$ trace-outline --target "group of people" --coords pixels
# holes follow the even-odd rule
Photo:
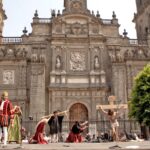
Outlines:
[[[42,118],[38,123],[36,127],[36,130],[34,135],[30,138],[29,143],[31,144],[35,143],[40,144],[48,144],[48,141],[44,138],[45,128],[46,124],[48,124],[50,128],[49,138],[49,142],[52,143],[57,143],[61,137],[62,127],[62,122],[65,114],[66,116],[68,111],[54,111],[53,114],[51,114],[47,116],[42,117]],[[80,123],[77,121],[76,120],[69,134],[67,140],[66,138],[66,142],[82,142],[83,138],[82,140],[81,132],[87,128],[87,124],[88,122],[86,121],[82,123]]]
[[[6,146],[8,142],[12,142],[21,143],[22,138],[21,137],[21,132],[20,117],[22,114],[21,110],[19,106],[13,106],[11,102],[8,98],[8,92],[4,91],[2,95],[0,101],[0,138],[2,141],[2,134],[4,138],[3,140],[4,146]],[[51,114],[47,116],[43,116],[39,122],[38,122],[36,127],[35,134],[29,139],[29,143],[47,144],[48,142],[45,138],[44,134],[45,132],[45,128],[46,124],[48,124],[50,128],[49,137],[49,142],[54,143],[58,143],[61,136],[62,128],[62,122],[65,114],[67,116],[68,111],[55,111]],[[111,109],[107,110],[106,112],[100,104],[98,108],[106,117],[107,117],[110,122],[111,126],[113,140],[118,141],[119,139],[118,134],[118,130],[119,124],[117,120],[118,116],[120,115],[120,111],[116,111],[116,112]],[[87,127],[88,121],[83,122],[75,121],[74,125],[72,127],[68,136],[66,140],[66,142],[74,142],[79,143],[83,141],[81,134]],[[124,108],[119,108],[122,109]]]
[[[1,96],[0,103],[0,139],[2,143],[2,140],[4,144],[4,148],[7,144],[7,142],[13,142],[20,143],[21,141],[21,129],[20,120],[19,116],[23,114],[22,113],[21,110],[19,106],[13,106],[11,102],[8,98],[8,92],[6,91],[4,91]]]

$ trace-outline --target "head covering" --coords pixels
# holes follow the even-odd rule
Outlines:
[[[8,97],[8,93],[9,92],[5,91],[2,93],[2,97]]]

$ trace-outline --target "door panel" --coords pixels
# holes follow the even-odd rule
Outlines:
[[[88,111],[86,107],[84,107],[86,106],[80,103],[77,103],[73,105],[72,106],[69,111],[70,117],[70,129],[75,121],[83,122],[87,120],[88,120]]]

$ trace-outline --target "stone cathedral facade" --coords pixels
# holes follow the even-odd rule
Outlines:
[[[108,95],[115,95],[122,104],[126,104],[130,97],[130,93],[133,85],[133,78],[144,66],[150,62],[150,0],[136,0],[137,10],[133,20],[136,25],[138,39],[131,39],[127,36],[127,32],[124,30],[123,35],[119,35],[119,22],[114,11],[111,19],[102,19],[98,11],[96,14],[87,9],[87,0],[64,0],[64,9],[62,13],[53,11],[50,18],[39,18],[37,11],[35,12],[32,23],[32,32],[28,34],[26,28],[23,30],[23,34],[19,37],[4,37],[2,34],[4,25],[4,21],[7,17],[3,7],[2,0],[0,0],[0,94],[6,89],[9,93],[9,97],[13,103],[21,106],[23,111],[23,120],[28,120],[28,116],[33,116],[33,119],[37,121],[42,115],[51,113],[55,110],[69,110],[69,121],[82,120],[89,120],[89,130],[95,130],[96,126],[95,120],[106,120],[96,110],[96,104],[108,104]],[[69,129],[69,125],[65,127]],[[124,116],[126,119],[127,115]]]

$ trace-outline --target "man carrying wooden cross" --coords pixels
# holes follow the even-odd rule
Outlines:
[[[112,133],[113,139],[114,141],[118,141],[119,139],[118,134],[118,130],[119,124],[117,120],[117,119],[121,114],[122,109],[123,109],[127,108],[127,104],[123,104],[121,105],[120,103],[120,108],[117,108],[117,105],[114,105],[114,102],[116,98],[115,96],[110,96],[109,95],[108,100],[110,104],[111,105],[102,105],[104,106],[100,105],[97,105],[96,108],[100,110],[105,116],[106,114],[106,116],[109,120],[111,124]],[[108,112],[107,112],[103,109],[108,109]],[[116,111],[112,110],[114,109],[118,109]]]

